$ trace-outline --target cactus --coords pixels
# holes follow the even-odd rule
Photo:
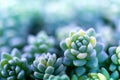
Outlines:
[[[6,80],[26,80],[26,79],[28,76],[29,71],[28,70],[29,67],[28,66],[26,59],[22,59],[24,58],[21,59],[21,54],[20,53],[17,49],[13,49],[11,53],[12,54],[9,54],[5,52],[2,53],[0,64],[0,77]]]
[[[43,54],[38,57],[33,61],[32,67],[34,74],[33,72],[34,79],[38,79],[38,80],[42,79],[45,80],[49,78],[49,76],[54,75],[54,76],[58,76],[64,74],[66,69],[67,68],[63,65],[62,60],[62,58],[57,58],[56,54],[52,54],[48,53],[47,54]]]

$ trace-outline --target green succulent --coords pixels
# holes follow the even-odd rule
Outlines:
[[[63,50],[65,50],[64,54],[65,58],[71,59],[70,60],[74,66],[80,66],[80,65],[76,63],[80,62],[83,62],[83,66],[86,62],[86,60],[85,59],[91,54],[89,53],[94,51],[94,47],[96,46],[96,37],[95,39],[94,35],[88,35],[85,31],[81,30],[77,31],[79,32],[74,33],[70,33],[70,36],[60,43],[60,45]]]
[[[72,75],[71,80],[113,80],[110,76],[109,72],[104,68],[102,68],[99,72],[91,73],[86,74],[88,75],[78,76],[74,74]]]
[[[28,75],[29,71],[28,70],[28,65],[26,59],[21,58],[21,54],[20,53],[17,49],[13,49],[11,53],[12,54],[9,54],[5,52],[2,53],[0,63],[0,77],[6,80],[25,80]]]
[[[107,80],[105,76],[103,74],[99,73],[92,73],[88,74],[88,76],[89,78],[85,80],[96,80],[94,79],[99,80]]]
[[[52,54],[48,53],[47,54],[43,54],[38,57],[36,57],[36,58],[33,62],[32,66],[34,67],[32,68],[34,73],[33,72],[34,79],[39,80],[45,80],[49,78],[49,76],[53,75],[56,76],[61,75],[65,73],[66,68],[63,64],[62,62],[62,58],[57,58],[56,54]]]
[[[95,35],[95,33],[94,29],[90,28],[92,29],[87,30],[89,31],[80,30],[76,32],[71,32],[68,38],[67,38],[60,43],[61,48],[64,50],[64,59],[63,61],[65,65],[70,66],[74,66],[76,67],[74,71],[75,71],[76,74],[80,76],[81,75],[85,73],[87,69],[89,73],[90,72],[93,72],[97,70],[98,70],[99,66],[99,62],[100,63],[104,62],[107,58],[107,56],[105,52],[103,50],[103,46],[97,42]],[[104,56],[104,58],[100,58],[103,56]]]
[[[63,61],[65,65],[69,66],[73,66],[78,67],[74,69],[76,70],[74,70],[79,76],[85,73],[87,68],[88,71],[89,70],[91,71],[89,72],[96,71],[99,65],[98,66],[99,61],[97,55],[98,55],[97,53],[100,52],[101,52],[102,48],[101,50],[99,49],[98,48],[98,52],[97,51],[96,45],[98,44],[96,40],[95,33],[94,29],[89,29],[89,30],[85,32],[84,30],[80,30],[76,32],[71,32],[68,38],[67,38],[60,43],[61,48],[65,51],[64,54],[64,61]]]
[[[112,77],[115,79],[118,79],[119,78],[120,66],[120,46],[116,47],[113,47],[109,48],[109,52],[111,60],[111,63],[109,69],[112,73],[111,76]]]
[[[54,45],[54,39],[53,38],[48,36],[44,31],[40,31],[36,36],[29,36],[28,40],[28,44],[30,44],[25,48],[27,48],[26,51],[32,53],[32,54],[39,53],[45,53],[50,51],[50,49],[52,49]]]
[[[64,74],[65,75],[60,76],[56,76],[52,75],[49,77],[50,78],[46,80],[70,80],[68,76]]]
[[[48,36],[44,31],[40,31],[36,36],[30,36],[28,39],[28,47],[27,45],[24,49],[25,53],[26,53],[28,54],[25,54],[25,58],[26,56],[29,61],[30,62],[32,62],[34,59],[36,55],[42,54],[48,52],[54,52],[54,43],[55,43],[53,38]]]

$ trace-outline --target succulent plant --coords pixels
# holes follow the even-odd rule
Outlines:
[[[4,79],[2,80],[25,80],[27,77],[29,72],[28,69],[29,68],[27,63],[26,59],[21,58],[21,54],[20,53],[17,49],[13,49],[11,53],[12,54],[9,54],[5,52],[3,52],[1,56],[0,67],[0,77]]]
[[[95,48],[96,52],[96,55],[98,59],[99,66],[102,67],[106,66],[108,61],[108,54],[105,52],[104,48],[104,44],[102,42],[98,41]],[[103,56],[104,56],[104,57],[103,58]]]
[[[88,73],[87,75],[79,76],[78,76],[74,74],[72,75],[71,80],[113,80],[110,76],[109,72],[104,68],[102,68],[98,71],[100,72]]]
[[[44,31],[40,31],[36,36],[29,36],[28,40],[28,44],[29,44],[26,48],[26,52],[29,52],[33,54],[36,53],[44,53],[48,52],[53,48],[54,44],[54,39],[53,38],[48,36]]]
[[[94,79],[103,80],[107,80],[105,76],[103,74],[99,73],[90,73],[89,75],[88,73],[88,78],[85,80],[96,80]]]
[[[103,4],[99,4],[97,0],[92,0],[91,2],[81,1],[79,5],[80,0],[75,1],[69,0],[29,0],[29,2],[26,0],[0,0],[0,80],[120,80],[120,47],[119,43],[120,37],[119,38],[120,32],[120,10],[119,8],[120,4],[120,0],[102,0],[101,3]],[[18,50],[12,48],[17,48],[25,54],[21,54]],[[91,25],[93,29],[88,29]],[[39,31],[41,30],[45,30],[47,32]],[[47,33],[51,35],[52,36],[48,36]],[[27,36],[32,34],[33,36]],[[27,42],[27,37],[29,37],[28,40]],[[95,29],[97,32],[96,34]],[[33,35],[38,34],[35,36]]]
[[[33,75],[34,75],[34,79],[39,80],[45,80],[49,78],[49,76],[54,75],[54,76],[58,76],[64,74],[66,69],[66,65],[65,67],[64,64],[62,62],[62,58],[57,58],[56,54],[52,54],[48,53],[47,54],[43,54],[38,57],[36,57],[36,58],[33,62],[32,67],[34,68],[32,68],[34,72]]]
[[[96,47],[96,37],[95,39],[94,35],[90,35],[90,36],[84,31],[83,30],[79,30],[79,31],[75,33],[75,32],[72,33],[71,31],[70,36],[61,42],[60,45],[63,50],[65,50],[64,56],[66,57],[64,58],[68,58],[72,60],[73,62],[71,64],[75,65],[76,66],[78,65],[73,63],[77,61],[75,61],[74,62],[75,59],[78,60],[83,60],[88,56],[88,52],[87,54],[88,51],[90,55],[90,49],[92,53],[92,50],[93,52],[95,45]],[[87,61],[82,61],[85,62]],[[79,62],[81,61],[78,61]]]
[[[109,69],[112,73],[111,76],[112,78],[116,80],[117,79],[120,77],[119,75],[120,69],[120,46],[116,47],[110,47],[109,49],[109,53],[111,61],[111,63]]]
[[[85,32],[84,30],[80,30],[76,32],[71,32],[68,38],[67,38],[60,43],[61,48],[64,50],[64,61],[63,61],[65,65],[70,66],[74,66],[76,67],[74,71],[75,71],[76,74],[80,76],[86,72],[86,70],[90,70],[87,72],[92,72],[96,71],[99,67],[99,62],[101,63],[105,61],[107,58],[106,52],[105,54],[102,47],[102,45],[100,45],[97,41],[95,36],[95,32],[94,29],[90,28],[92,29],[89,29],[89,30]],[[102,56],[103,56],[105,57],[101,59]]]
[[[48,52],[54,52],[54,43],[55,43],[53,38],[48,36],[44,31],[40,31],[37,35],[38,36],[30,36],[28,39],[28,46],[25,46],[24,51],[24,52],[28,54],[25,54],[25,58],[26,56],[28,60],[31,60],[28,62],[32,62],[34,59],[36,55],[42,54]]]
[[[60,76],[56,76],[52,75],[49,77],[50,78],[46,80],[70,80],[68,76],[64,74],[65,75]]]

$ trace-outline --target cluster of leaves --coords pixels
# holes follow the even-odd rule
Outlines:
[[[48,80],[119,80],[120,76],[119,74],[120,72],[120,48],[118,45],[120,38],[119,36],[120,32],[119,28],[120,23],[119,16],[120,12],[119,7],[120,1],[114,2],[113,0],[109,0],[105,1],[106,6],[103,7],[103,4],[99,3],[96,5],[97,2],[93,3],[86,4],[85,5],[86,1],[81,1],[81,5],[78,5],[79,1],[75,1],[69,0],[63,1],[51,0],[53,1],[39,0],[35,1],[33,0],[29,0],[29,2],[24,0],[20,1],[12,0],[14,3],[10,5],[11,1],[5,2],[2,0],[0,2],[1,7],[0,10],[1,13],[0,18],[0,54],[1,52],[0,59],[0,80],[43,80],[41,79]],[[35,36],[29,36],[28,41],[27,38],[29,34],[35,34],[41,29],[41,25],[44,30],[51,34],[55,35],[55,37],[48,36],[45,32],[40,32]],[[86,31],[80,29],[81,24],[83,29],[89,28],[89,26],[94,26],[97,32],[96,34],[93,28]],[[62,26],[66,24],[71,24],[66,27],[59,28],[57,27]],[[9,2],[8,8],[5,4]],[[111,47],[112,45],[116,45],[116,47]],[[104,27],[107,25],[109,27]],[[16,47],[17,49],[12,49]],[[55,7],[55,10],[52,9]],[[6,8],[2,7],[6,6]],[[99,12],[97,12],[98,10],[99,8]],[[104,1],[101,2],[104,3]],[[20,52],[18,50],[19,48]]]
[[[106,45],[98,38],[100,38],[93,28],[91,28],[85,31],[85,30],[78,28],[75,30],[70,32],[70,34],[58,40],[51,36],[48,36],[44,31],[40,31],[36,36],[29,36],[28,39],[28,44],[22,48],[24,49],[22,50],[14,49],[10,52],[2,52],[0,58],[0,79],[3,80],[52,80],[119,80],[120,78],[120,74],[119,76],[120,70],[120,48],[119,46],[115,47],[110,47],[108,52],[104,49],[104,45]],[[59,46],[55,45],[59,43]]]

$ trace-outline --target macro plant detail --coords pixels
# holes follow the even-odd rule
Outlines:
[[[35,36],[32,36],[32,35],[28,37],[28,44],[30,44],[26,47],[26,49],[27,47],[26,52],[28,52],[32,54],[39,53],[39,54],[42,53],[49,52],[51,48],[52,49],[54,45],[54,39],[53,38],[48,36],[46,33],[47,32],[42,31],[40,32]]]
[[[77,32],[76,33],[72,32],[71,31],[70,36],[60,43],[61,48],[66,51],[64,53],[65,59],[70,59],[69,63],[70,61],[71,63],[67,65],[82,66],[85,64],[86,64],[87,60],[84,60],[88,58],[88,56],[89,56],[93,53],[94,49],[94,48],[96,45],[96,37],[95,39],[94,35],[89,35],[91,36],[87,35],[90,34],[85,32],[86,31],[81,30]],[[95,57],[96,59],[96,56]]]
[[[102,68],[97,72],[88,73],[87,75],[79,76],[78,76],[74,74],[72,75],[71,80],[113,80],[110,76],[109,72],[104,68]]]
[[[119,61],[120,57],[119,58],[120,52],[120,47],[119,46],[117,47],[110,47],[109,49],[109,53],[111,56],[110,55],[111,63],[109,67],[109,70],[113,73],[110,75],[114,78],[112,79],[119,79],[120,65]]]
[[[49,37],[44,31],[39,32],[36,36],[32,36],[32,35],[28,37],[28,44],[29,45],[25,46],[24,51],[26,54],[24,56],[29,60],[29,64],[30,63],[34,60],[36,55],[39,55],[44,53],[51,52],[54,50],[54,41],[53,37]]]
[[[88,31],[80,30],[75,32],[71,32],[68,38],[67,38],[60,43],[61,48],[64,50],[64,61],[63,59],[64,64],[68,66],[72,66],[76,67],[74,71],[76,74],[80,76],[84,74],[85,73],[87,72],[85,71],[92,72],[97,71],[99,67],[99,63],[100,63],[104,62],[107,58],[107,55],[103,49],[102,45],[100,45],[97,41],[96,36],[95,38],[95,33],[94,29],[90,28],[92,29],[86,30]],[[100,59],[101,55],[102,57],[104,54],[104,58]],[[98,47],[99,45],[99,49]]]
[[[29,68],[27,62],[27,60],[25,59],[21,59],[21,55],[19,51],[17,49],[13,49],[11,53],[11,56],[9,53],[3,52],[1,56],[0,65],[0,77],[4,80],[26,80],[26,79],[28,75],[29,71],[26,70]]]
[[[24,0],[0,0],[0,80],[120,80],[120,0],[100,0],[102,1],[94,0],[89,1],[83,0],[75,0],[77,1],[69,0],[28,0],[30,1]]]
[[[62,58],[57,58],[56,54],[52,54],[48,53],[46,54],[42,54],[41,56],[37,57],[36,58],[33,62],[33,65],[32,63],[34,74],[33,72],[34,78],[34,79],[38,79],[38,80],[42,79],[45,80],[49,78],[49,76],[53,76],[52,75],[56,76],[60,75],[65,74],[66,66],[64,66],[64,64],[62,62]]]

